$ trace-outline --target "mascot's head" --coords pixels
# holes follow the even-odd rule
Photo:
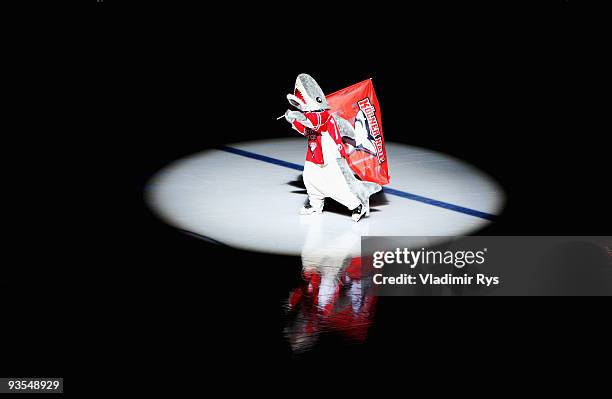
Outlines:
[[[293,94],[288,94],[287,98],[290,104],[295,107],[304,112],[320,111],[330,109],[330,108],[323,92],[315,80],[309,74],[301,74],[297,77]]]

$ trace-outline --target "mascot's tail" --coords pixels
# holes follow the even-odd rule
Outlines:
[[[338,158],[337,161],[339,165],[343,175],[350,188],[351,192],[355,194],[362,204],[368,204],[369,200],[369,197],[373,194],[382,190],[382,186],[376,183],[358,180],[349,166],[347,162],[344,158]]]

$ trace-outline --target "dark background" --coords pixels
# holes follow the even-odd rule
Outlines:
[[[38,284],[14,284],[7,273],[1,287],[5,309],[78,308],[68,321],[48,311],[41,321],[22,317],[19,323],[3,324],[7,343],[0,358],[13,375],[63,374],[87,364],[108,374],[141,375],[170,390],[173,385],[156,378],[168,375],[201,376],[211,364],[218,373],[257,369],[290,371],[287,361],[344,369],[398,359],[419,367],[461,365],[466,359],[519,361],[527,371],[544,358],[561,367],[570,355],[601,354],[607,316],[591,303],[516,299],[447,301],[416,298],[381,298],[368,343],[355,347],[331,340],[301,357],[292,355],[283,337],[283,301],[300,280],[300,258],[255,254],[212,245],[181,233],[157,219],[145,205],[142,192],[149,178],[171,161],[220,144],[292,135],[286,123],[274,119],[288,108],[285,98],[299,72],[309,72],[328,93],[371,76],[381,105],[385,139],[444,152],[475,165],[499,182],[507,194],[507,205],[499,219],[478,234],[495,235],[609,235],[609,148],[600,129],[592,127],[580,111],[589,96],[584,92],[589,73],[579,16],[566,1],[539,9],[464,5],[384,9],[380,4],[345,4],[341,10],[325,4],[315,11],[301,3],[230,5],[231,11],[207,5],[196,8],[149,2],[117,5],[107,1],[99,8],[91,48],[95,112],[83,126],[88,133],[70,152],[95,154],[103,179],[97,199],[80,216],[98,213],[108,220],[98,239],[81,230],[70,232],[96,247],[82,255],[74,245],[54,244],[40,256],[67,252],[79,255],[75,263],[58,274],[44,272]],[[43,352],[27,343],[60,343]],[[76,183],[92,179],[83,169]],[[68,204],[90,201],[74,196]],[[556,343],[564,339],[563,352]]]
[[[296,74],[304,71],[315,77],[327,93],[372,76],[381,105],[386,139],[445,152],[475,165],[499,181],[509,198],[501,219],[482,234],[523,235],[606,234],[608,227],[606,180],[608,150],[600,133],[583,123],[577,109],[584,100],[579,29],[566,6],[544,10],[513,10],[457,8],[456,14],[420,10],[371,14],[376,30],[363,32],[356,27],[332,30],[324,24],[308,26],[315,39],[305,38],[296,22],[284,21],[274,24],[267,20],[235,21],[225,30],[192,20],[160,19],[140,26],[129,36],[121,36],[121,47],[111,49],[119,56],[114,67],[130,105],[124,110],[132,124],[120,127],[136,168],[134,189],[137,198],[147,178],[170,161],[218,144],[272,137],[287,137],[291,132],[283,121],[274,120],[288,108],[284,95],[292,89]]]
[[[475,351],[473,330],[499,331],[514,337],[503,346],[481,339],[509,357],[519,356],[529,341],[538,342],[541,352],[554,351],[547,337],[562,334],[568,323],[598,324],[598,318],[588,318],[581,308],[501,303],[463,310],[456,304],[442,306],[406,298],[381,298],[368,344],[355,347],[332,340],[299,357],[292,355],[281,333],[284,324],[282,306],[289,292],[300,280],[300,259],[264,255],[217,247],[178,232],[157,219],[144,204],[142,194],[149,177],[173,160],[220,144],[292,135],[286,123],[274,119],[288,108],[285,98],[299,72],[309,72],[328,93],[371,76],[381,105],[385,139],[441,151],[467,161],[493,176],[506,191],[507,204],[500,219],[478,234],[495,235],[609,235],[610,220],[606,182],[608,151],[596,132],[587,127],[579,113],[582,98],[581,39],[575,18],[565,4],[545,10],[524,10],[459,7],[442,11],[409,9],[383,10],[373,5],[348,17],[301,18],[284,16],[281,10],[279,17],[248,17],[250,10],[242,10],[241,17],[227,16],[216,26],[211,16],[204,21],[170,13],[144,22],[120,39],[121,45],[109,48],[118,61],[111,67],[129,104],[116,108],[129,122],[113,127],[121,132],[122,148],[133,161],[132,204],[137,223],[131,242],[140,249],[131,264],[139,270],[148,303],[143,308],[143,330],[150,331],[163,320],[170,336],[181,337],[147,355],[153,363],[160,352],[172,359],[182,358],[180,353],[208,356],[223,363],[252,365],[266,358],[278,365],[293,360],[317,363],[321,361],[384,360],[413,353],[407,337],[439,345],[450,340],[460,358]],[[588,329],[596,337],[600,329]]]

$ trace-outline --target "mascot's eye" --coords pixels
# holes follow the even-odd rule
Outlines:
[[[316,101],[319,103],[322,103],[322,101],[321,97],[316,97]]]

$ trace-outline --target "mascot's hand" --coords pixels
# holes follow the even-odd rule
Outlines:
[[[302,112],[296,111],[287,110],[285,114],[285,118],[289,123],[293,123],[295,120],[300,121],[302,121],[306,119]]]

